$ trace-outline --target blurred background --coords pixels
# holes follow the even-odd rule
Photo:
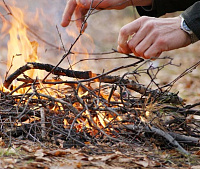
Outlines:
[[[28,26],[27,35],[30,42],[36,42],[38,45],[37,49],[38,61],[44,63],[49,63],[55,65],[59,62],[65,52],[64,53],[62,42],[67,51],[79,34],[74,22],[73,22],[66,28],[61,27],[60,24],[66,1],[64,0],[50,0],[52,1],[44,0],[17,0],[16,2],[13,0],[4,0],[8,6],[14,6],[22,10],[24,22]],[[88,20],[88,27],[85,32],[81,37],[72,50],[73,51],[84,53],[97,53],[112,52],[112,48],[116,49],[117,43],[118,33],[121,27],[139,17],[134,7],[129,7],[123,10],[100,11],[90,16]],[[200,58],[200,47],[200,42],[198,42],[185,48],[163,53],[161,57],[169,56],[173,58],[173,63],[181,66],[168,66],[157,75],[157,82],[161,84],[166,84],[173,80],[185,70],[197,62]],[[187,100],[188,103],[192,103],[200,101],[200,72],[198,68],[188,75],[179,80],[172,89],[172,91],[180,93],[180,96]],[[7,57],[8,51],[7,44],[10,38],[8,32],[10,29],[13,16],[9,15],[4,3],[1,1],[0,10],[1,18],[0,27],[1,31],[0,42],[0,75],[3,80],[8,69],[6,65],[8,61]],[[116,60],[96,60],[80,62],[74,66],[74,70],[90,70],[96,73],[101,73],[104,71],[108,71],[120,66],[129,64],[136,61],[135,59],[120,59]],[[69,60],[71,64],[85,58],[96,58],[122,56],[124,56],[119,54],[97,55],[77,54],[75,55],[71,55],[62,62],[60,66],[64,68],[69,68]],[[135,68],[129,68],[122,71],[115,72],[114,75],[122,75],[126,72],[130,72]],[[151,63],[156,66],[164,63],[165,61],[156,60]],[[169,14],[162,17],[167,17],[176,16],[180,14],[178,11],[177,13]],[[148,80],[141,76],[141,82],[148,84]],[[20,67],[25,63],[14,62],[12,63]],[[14,11],[13,14],[15,16]]]

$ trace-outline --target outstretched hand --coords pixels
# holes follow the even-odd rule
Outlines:
[[[118,51],[122,53],[134,53],[136,56],[145,58],[146,59],[154,59],[160,56],[160,55],[163,51],[167,51],[184,47],[190,44],[191,42],[190,36],[187,33],[180,29],[181,19],[180,17],[168,18],[158,18],[148,17],[144,16],[128,24],[121,28],[118,39]],[[129,37],[132,36],[131,38]]]
[[[86,0],[68,0],[64,11],[62,20],[61,25],[64,27],[68,26],[71,21],[71,18],[74,13],[75,15],[76,26],[80,29],[84,20],[85,16],[90,8],[90,7],[94,8],[98,10],[105,9],[122,9],[133,4],[132,3],[130,0],[123,1],[125,0],[87,0]],[[88,24],[85,24],[85,27],[83,28],[83,32],[87,25]]]

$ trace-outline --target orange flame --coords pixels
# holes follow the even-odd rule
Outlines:
[[[89,49],[92,54],[93,50],[94,47],[93,44],[94,44],[93,39],[86,33],[84,33],[79,39],[76,43],[72,49],[72,50],[74,54],[75,55],[71,55],[71,63],[69,64],[73,64],[72,65],[81,59],[77,57],[79,57],[79,52],[82,53],[84,53],[84,59],[90,58],[89,57],[89,53],[88,55],[89,51],[88,51]],[[73,31],[70,28],[66,29],[66,31],[67,35],[73,39],[74,40],[78,37],[78,33],[77,33],[74,31]],[[88,70],[89,66],[90,67],[88,63],[87,62],[86,60],[83,65],[82,63],[81,66],[82,67],[78,67],[82,70]],[[85,45],[84,41],[87,41],[87,44],[89,44],[88,49],[87,48]],[[84,43],[84,45],[81,44]]]
[[[12,17],[11,20],[11,27],[9,31],[10,36],[10,40],[8,42],[8,59],[7,57],[8,63],[8,68],[11,64],[11,60],[13,56],[17,56],[14,59],[14,61],[12,69],[16,70],[16,66],[18,68],[23,65],[27,62],[34,62],[38,61],[37,52],[38,43],[36,42],[30,42],[27,36],[27,26],[24,21],[24,15],[22,11],[19,8],[11,6],[10,8],[12,12],[15,17]]]
[[[11,16],[9,21],[5,19],[3,21],[3,25],[1,30],[2,34],[1,38],[4,38],[8,33],[10,38],[7,44],[7,70],[9,74],[13,73],[16,70],[21,66],[25,65],[28,62],[38,62],[39,60],[37,54],[38,43],[35,41],[30,41],[27,35],[27,29],[28,27],[24,21],[24,14],[21,9],[18,8],[14,6],[9,6],[9,9],[12,15]],[[25,73],[31,78],[42,74],[37,74],[37,70],[30,70]],[[1,3],[0,5],[4,7],[5,9],[5,5]],[[16,86],[16,81],[15,84]]]

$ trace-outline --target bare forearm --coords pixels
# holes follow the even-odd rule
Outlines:
[[[72,15],[75,14],[76,21],[77,27],[81,27],[84,17],[88,10],[91,6],[98,10],[99,9],[123,9],[129,6],[148,6],[152,5],[153,0],[114,0],[116,1],[108,0],[97,0],[93,1],[89,0],[68,0],[67,3],[63,16],[62,20],[61,25],[65,27],[69,25]],[[92,5],[91,3],[92,1]]]
[[[131,5],[138,6],[148,6],[152,5],[153,0],[129,0],[132,1],[131,4]]]

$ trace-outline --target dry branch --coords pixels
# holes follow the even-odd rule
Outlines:
[[[168,110],[179,113],[185,115],[193,114],[198,115],[200,115],[200,110],[190,109],[193,107],[189,108],[189,105],[187,108],[187,106],[183,108],[179,107],[177,107],[166,105],[168,106],[165,106],[164,105],[163,110]]]
[[[96,74],[90,71],[78,71],[66,69],[64,69],[60,67],[55,67],[52,65],[33,62],[28,62],[27,64],[23,66],[18,69],[7,78],[4,82],[4,87],[8,88],[14,79],[15,79],[26,71],[31,69],[35,69],[44,70],[48,72],[50,72],[55,75],[71,77],[79,79],[84,79],[86,80],[76,81],[68,81],[50,82],[46,82],[44,83],[50,84],[71,83],[78,83],[92,81],[100,81],[106,83],[110,83],[114,84],[115,83],[119,85],[125,86],[129,89],[133,90],[145,96],[151,96],[158,99],[165,101],[168,101],[172,103],[178,103],[182,102],[182,99],[180,98],[175,94],[167,92],[168,93],[163,93],[158,90],[152,90],[148,88],[143,85],[138,83],[133,80],[125,79],[119,76],[112,76],[106,75]]]
[[[17,78],[17,77],[25,72],[25,71],[33,69],[45,70],[45,71],[49,72],[55,67],[49,64],[45,64],[32,62],[30,62],[25,65],[21,67],[18,69],[7,78],[4,82],[4,86],[7,88],[9,87],[13,80]],[[78,71],[67,70],[59,67],[58,67],[53,70],[52,74],[57,75],[61,75],[70,77],[74,77],[82,79],[87,79],[91,76],[91,72],[89,71],[84,72]]]
[[[126,128],[131,130],[135,130],[138,131],[138,130],[142,132],[143,131],[148,133],[152,133],[163,137],[164,138],[169,141],[169,143],[173,146],[182,154],[187,156],[191,154],[183,148],[176,140],[176,137],[172,137],[176,135],[174,134],[173,136],[167,132],[164,131],[158,128],[152,126],[150,127],[148,126],[140,127],[132,125],[125,125]]]
[[[197,138],[190,136],[183,135],[172,132],[169,132],[169,133],[173,138],[179,142],[193,145],[198,146],[200,145],[200,138]]]

